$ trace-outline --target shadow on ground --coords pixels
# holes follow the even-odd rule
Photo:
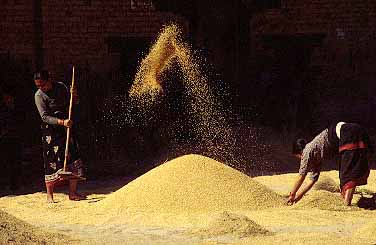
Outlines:
[[[358,202],[357,201],[357,205],[360,209],[361,208],[369,210],[376,210],[376,193],[373,193],[371,197],[366,197],[362,195]]]

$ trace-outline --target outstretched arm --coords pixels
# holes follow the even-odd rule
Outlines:
[[[296,194],[303,183],[305,179],[306,175],[306,174],[304,175],[299,175],[298,179],[297,179],[291,192],[290,193],[289,198],[287,202],[288,205],[292,205],[294,203],[296,198]]]
[[[313,186],[317,181],[318,180],[310,180],[307,185],[303,187],[299,193],[297,194],[294,200],[294,203],[298,202]]]

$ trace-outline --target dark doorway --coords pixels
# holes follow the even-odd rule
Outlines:
[[[123,81],[119,82],[116,86],[116,91],[113,92],[124,94],[129,90],[133,82],[138,69],[139,65],[141,61],[147,54],[149,48],[151,44],[151,39],[147,37],[110,37],[108,40],[109,53],[116,53],[120,55],[119,66],[120,71],[120,75]]]
[[[288,132],[292,132],[298,129],[306,129],[310,125],[312,110],[312,105],[314,104],[315,88],[310,70],[310,66],[312,53],[315,47],[320,45],[324,37],[323,33],[313,35],[266,35],[262,38],[265,50],[268,50],[271,55],[264,59],[264,63],[260,72],[260,77],[267,78],[265,85],[262,89],[261,104],[260,110],[263,115],[263,121],[274,127]]]

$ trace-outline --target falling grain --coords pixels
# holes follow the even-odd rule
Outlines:
[[[184,97],[188,99],[183,102],[184,112],[187,116],[179,121],[189,123],[191,132],[183,132],[175,128],[182,128],[181,123],[175,123],[173,131],[191,138],[191,147],[195,143],[200,146],[202,154],[224,160],[231,165],[237,165],[245,164],[241,154],[233,154],[238,147],[237,143],[226,116],[229,112],[213,92],[213,88],[209,86],[209,81],[201,67],[201,57],[195,55],[187,43],[182,40],[182,34],[180,29],[176,25],[172,24],[167,26],[162,30],[157,39],[150,49],[149,53],[141,62],[133,84],[129,92],[131,103],[137,108],[140,114],[144,114],[145,119],[150,118],[150,112],[154,106],[158,105],[158,101],[161,97],[168,81],[174,83],[181,82],[184,88]],[[174,77],[167,77],[169,71],[179,70],[178,74]],[[183,137],[180,135],[176,135],[175,138]],[[177,149],[177,151],[184,151],[184,149]],[[176,110],[175,113],[181,113]]]

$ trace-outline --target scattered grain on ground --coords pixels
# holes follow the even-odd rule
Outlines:
[[[267,230],[246,216],[244,215],[226,212],[221,212],[213,217],[206,227],[190,232],[195,236],[206,237],[230,236],[234,236],[237,238],[242,238],[251,236],[264,235],[271,235],[272,233]]]
[[[233,210],[211,211],[202,215],[198,213],[186,213],[182,215],[178,213],[151,213],[152,207],[146,208],[149,212],[137,209],[135,204],[130,211],[119,209],[123,212],[116,213],[120,204],[126,201],[133,202],[130,198],[123,201],[124,197],[115,191],[121,186],[125,189],[127,185],[119,183],[112,189],[99,182],[93,182],[90,188],[80,189],[88,195],[88,200],[74,202],[67,200],[66,193],[57,192],[55,198],[57,203],[47,206],[45,193],[41,192],[31,193],[27,195],[6,196],[0,198],[0,209],[28,223],[37,225],[41,229],[50,231],[54,230],[78,239],[84,244],[159,244],[163,245],[200,244],[271,244],[279,243],[288,244],[314,244],[320,241],[325,244],[375,244],[373,220],[375,211],[354,207],[347,209],[337,208],[342,205],[340,194],[321,190],[317,191],[311,190],[300,202],[293,206],[278,205],[267,209],[254,209],[251,204],[247,209]],[[260,235],[238,238],[236,232],[218,236],[184,235],[188,231],[210,231],[211,227],[216,227],[215,218],[226,212],[247,217],[273,234],[265,236]],[[297,173],[258,177],[250,179],[249,185],[259,182],[276,191],[283,194],[290,189],[297,177]],[[376,171],[372,170],[369,183],[365,188],[376,193],[375,183]],[[246,194],[257,199],[264,192],[260,192],[257,186],[249,189]],[[113,197],[114,207],[104,208],[100,203]],[[304,205],[304,199],[310,200],[313,194],[317,196],[317,203],[313,205]],[[232,190],[220,185],[223,194],[217,198],[228,197]],[[325,208],[325,204],[320,201],[328,201],[327,195],[335,199],[331,201],[336,207]],[[185,173],[189,180],[194,173],[200,177],[200,171],[192,171],[189,167]],[[338,177],[338,171],[321,172],[334,179]],[[226,225],[230,226],[229,222],[218,226],[218,230],[226,230]],[[236,174],[224,174],[236,179],[243,178]],[[204,199],[207,192],[203,191],[197,200]],[[134,186],[141,186],[138,180],[132,188],[134,192],[138,191]],[[238,207],[238,200],[234,199],[232,207]],[[171,166],[169,176],[178,168]],[[151,189],[150,194],[151,198],[158,196]],[[355,194],[353,205],[355,205],[359,194]],[[146,185],[138,190],[146,193]],[[182,175],[183,170],[178,170],[175,175]],[[128,195],[132,197],[138,196],[128,191]],[[157,172],[168,172],[161,167]],[[227,178],[218,181],[223,181],[234,182]],[[241,187],[240,193],[244,193],[245,188]],[[140,218],[145,219],[143,223],[138,222]],[[164,193],[160,198],[163,204]],[[324,205],[324,208],[317,208],[318,205]],[[197,222],[192,224],[195,216]],[[162,185],[167,189],[170,185]],[[176,222],[168,223],[169,219]],[[158,222],[151,222],[154,218]],[[222,178],[217,175],[213,178]],[[156,185],[161,185],[158,180]],[[213,179],[210,183],[216,183]],[[188,189],[184,187],[182,191]]]
[[[322,190],[335,193],[336,191],[337,193],[340,191],[339,184],[334,181],[331,177],[321,174],[318,181],[317,182],[314,186],[313,189],[316,190]]]
[[[376,222],[374,221],[369,221],[369,223],[367,223],[362,226],[357,230],[354,233],[355,236],[364,237],[366,237],[370,239],[374,239],[375,243],[376,241]]]
[[[74,241],[66,236],[60,234],[47,232],[33,226],[7,213],[0,211],[0,243],[3,244],[56,244],[69,243],[71,244],[76,242],[77,244],[78,240]]]
[[[324,190],[312,190],[304,196],[298,203],[294,205],[297,208],[315,208],[324,210],[341,211],[345,211],[357,209],[356,207],[346,206],[340,193],[334,193]]]

